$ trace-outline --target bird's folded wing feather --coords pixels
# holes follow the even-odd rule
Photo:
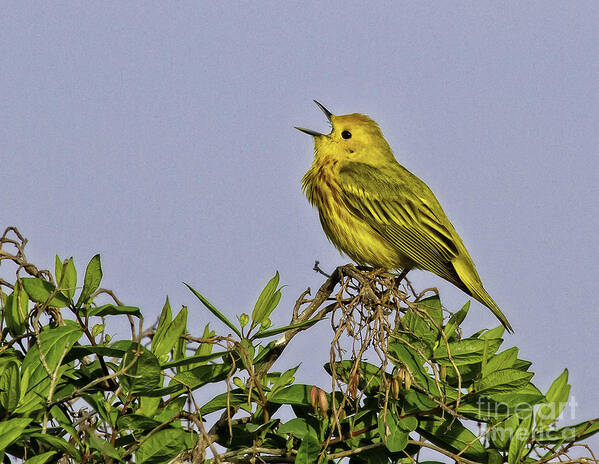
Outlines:
[[[387,171],[359,162],[345,164],[340,170],[339,177],[343,198],[347,206],[359,217],[366,222],[384,238],[419,266],[451,281],[456,280],[456,275],[450,261],[459,255],[458,246],[450,228],[452,227],[433,194],[418,178],[399,166],[393,170]]]

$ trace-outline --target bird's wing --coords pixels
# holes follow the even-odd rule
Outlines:
[[[364,163],[352,162],[341,167],[339,174],[340,185],[345,203],[354,213],[368,224],[403,254],[415,262],[417,266],[435,273],[461,287],[463,285],[450,262],[459,255],[462,247],[460,240],[432,192],[422,181],[399,165],[383,170]]]

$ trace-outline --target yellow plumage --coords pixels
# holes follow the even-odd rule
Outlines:
[[[315,158],[311,167],[302,179],[302,185],[308,199],[318,210],[321,223],[325,233],[335,246],[357,263],[392,270],[408,270],[415,267],[430,271],[445,279],[475,298],[490,309],[508,330],[512,331],[510,324],[497,305],[484,289],[471,258],[457,233],[432,192],[422,181],[398,163],[377,124],[367,116],[360,114],[335,116],[317,102],[332,124],[332,132],[326,135],[307,129],[297,128],[315,137]]]

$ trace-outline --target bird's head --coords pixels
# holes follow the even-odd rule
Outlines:
[[[353,161],[376,165],[395,160],[391,150],[376,122],[366,115],[356,113],[344,115],[334,115],[320,103],[315,100],[315,102],[327,117],[332,127],[330,134],[323,134],[313,130],[297,127],[296,129],[313,136],[315,141],[315,152],[317,157],[326,157],[341,161]]]

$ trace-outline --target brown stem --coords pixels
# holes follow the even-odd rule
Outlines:
[[[339,282],[341,278],[341,268],[337,268],[319,289],[314,298],[307,308],[297,315],[292,318],[291,324],[301,323],[309,320],[320,307],[331,295],[335,287]],[[269,370],[295,335],[308,327],[301,327],[299,328],[291,329],[283,333],[283,334],[270,351],[255,374],[258,379],[262,378]],[[326,312],[320,311],[315,318],[325,317]],[[329,311],[333,309],[329,305],[326,309]],[[306,295],[303,293],[301,299]]]

